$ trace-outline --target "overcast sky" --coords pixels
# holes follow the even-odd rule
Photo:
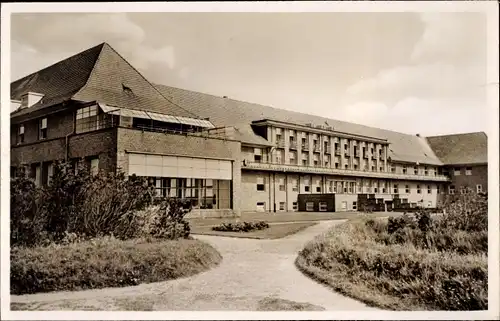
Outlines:
[[[479,13],[444,13],[440,14],[394,13],[141,13],[119,14],[12,14],[11,47],[12,81],[102,42],[107,42],[150,80],[154,82],[241,100],[414,134],[430,135],[487,130],[486,81],[486,17]]]

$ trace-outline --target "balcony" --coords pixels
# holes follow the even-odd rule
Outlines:
[[[364,154],[363,157],[364,159],[368,159],[369,158],[367,154]]]
[[[329,146],[325,146],[324,152],[326,153],[324,154],[331,154],[331,147]]]
[[[320,152],[320,146],[318,145],[314,145],[313,147],[313,151],[316,152]]]
[[[309,146],[306,144],[302,144],[301,146],[301,150],[304,151],[309,151]]]
[[[373,155],[371,156],[372,160],[376,160],[377,158],[377,156],[375,155]]]
[[[344,151],[344,155],[347,159],[348,158],[351,156],[349,151]]]
[[[381,178],[386,179],[410,180],[431,181],[446,182],[450,180],[449,178],[443,175],[435,176],[421,176],[402,174],[391,173],[385,172],[354,170],[320,167],[316,167],[305,165],[280,164],[248,162],[241,168],[247,170],[254,170],[275,171],[279,172],[302,173],[324,174],[333,175],[341,175],[355,177]]]
[[[283,140],[278,140],[276,143],[277,147],[280,148],[284,148],[285,146],[285,141]]]
[[[340,156],[341,155],[340,150],[341,149],[336,149],[335,152],[335,156]]]
[[[297,150],[297,143],[295,141],[291,141],[289,147],[289,149],[293,150]]]
[[[356,158],[359,158],[360,156],[360,155],[359,151],[356,150],[354,154],[355,159]]]

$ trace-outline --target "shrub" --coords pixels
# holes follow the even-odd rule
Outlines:
[[[269,224],[263,221],[258,221],[260,222],[249,222],[227,223],[222,223],[221,225],[212,227],[212,230],[216,231],[231,232],[249,232],[255,230],[260,230],[264,229],[269,228]]]
[[[11,246],[32,246],[50,243],[68,242],[68,235],[74,235],[81,240],[111,235],[119,239],[128,239],[144,235],[144,229],[148,229],[153,237],[172,239],[188,237],[190,231],[188,222],[184,220],[184,216],[191,209],[178,200],[161,200],[156,208],[156,215],[145,217],[143,212],[153,204],[153,191],[144,178],[135,176],[125,177],[124,172],[101,172],[94,176],[86,166],[79,165],[76,172],[70,163],[54,163],[52,181],[46,186],[37,188],[32,180],[23,175],[11,180]],[[153,218],[151,222],[146,221]]]
[[[220,262],[221,256],[213,247],[197,240],[186,240],[172,241],[166,240],[151,242],[139,239],[123,241],[109,236],[70,244],[55,244],[31,248],[21,247],[11,248],[11,256],[10,280],[12,294],[23,294],[54,291],[71,291],[84,289],[127,286],[145,283],[163,281],[195,274],[214,266]]]

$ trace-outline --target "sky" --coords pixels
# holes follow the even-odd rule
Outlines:
[[[435,135],[488,130],[486,84],[487,57],[486,16],[481,13],[423,13],[330,12],[326,13],[35,13],[12,14],[11,19],[11,79],[15,80],[100,43],[107,42],[152,82],[280,108],[412,134]]]

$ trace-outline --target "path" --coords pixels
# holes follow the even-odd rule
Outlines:
[[[11,300],[14,304],[13,308],[35,310],[132,310],[136,311],[153,310],[264,310],[263,301],[271,299],[286,300],[309,305],[308,310],[362,310],[371,309],[364,304],[336,293],[303,275],[293,264],[298,252],[305,243],[335,224],[343,221],[324,221],[296,234],[281,239],[271,240],[257,240],[200,235],[195,237],[213,245],[223,255],[223,260],[219,266],[213,269],[191,277],[169,281],[122,288],[111,288],[73,292],[62,292],[15,296],[11,296]]]

